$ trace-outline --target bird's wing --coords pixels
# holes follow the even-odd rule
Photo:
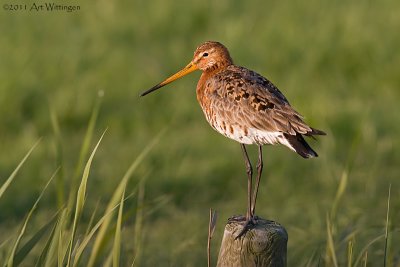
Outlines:
[[[262,76],[248,69],[236,66],[231,66],[222,72],[214,76],[213,81],[215,90],[212,95],[210,104],[214,106],[214,110],[218,110],[221,112],[220,116],[230,116],[227,119],[240,125],[247,125],[262,131],[275,132],[281,132],[293,135],[298,133],[307,135],[312,134],[314,130],[302,120],[302,116],[291,107],[288,101],[275,85]]]

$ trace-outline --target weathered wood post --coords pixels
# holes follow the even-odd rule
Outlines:
[[[257,224],[247,231],[246,234],[236,240],[235,239],[243,228],[245,217],[243,216],[234,216],[229,218],[225,230],[218,258],[217,267],[226,267],[230,266],[239,267],[286,267],[286,261],[288,234],[283,226],[273,221],[266,220],[261,218],[257,218]]]

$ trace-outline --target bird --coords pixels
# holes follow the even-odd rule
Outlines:
[[[244,67],[235,65],[227,48],[218,41],[206,41],[198,46],[191,61],[184,68],[148,90],[143,92],[140,96],[144,96],[159,89],[172,82],[196,70],[202,71],[196,90],[197,99],[210,126],[221,134],[240,143],[245,163],[247,176],[247,209],[243,228],[236,238],[240,238],[253,226],[258,222],[255,212],[258,191],[263,168],[263,145],[269,145],[282,144],[304,158],[313,158],[318,156],[306,141],[303,136],[315,138],[314,136],[327,135],[324,131],[313,128],[305,123],[302,115],[295,110],[281,91],[269,80],[256,72]],[[253,168],[245,145],[254,145],[258,146],[257,174],[255,183],[253,186]]]

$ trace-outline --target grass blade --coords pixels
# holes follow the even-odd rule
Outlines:
[[[122,219],[124,202],[125,192],[125,187],[124,190],[122,194],[120,205],[118,215],[116,228],[115,235],[113,251],[113,267],[119,267],[120,265],[120,260],[121,240],[121,235]]]
[[[386,217],[385,234],[385,238],[384,255],[384,265],[382,266],[386,267],[387,261],[388,243],[389,225],[389,213],[390,207],[391,189],[391,185],[390,183],[389,187],[387,203],[387,212]]]
[[[78,180],[82,172],[85,160],[89,152],[90,146],[92,142],[93,134],[101,104],[101,99],[100,94],[93,109],[89,122],[80,151],[79,157],[73,178],[72,177],[71,189],[68,200],[68,204],[67,206],[68,210],[72,210],[74,202],[74,195],[76,191],[76,188],[78,184]]]
[[[209,221],[208,236],[207,249],[208,267],[212,266],[211,265],[211,240],[215,230],[217,218],[217,214],[216,211],[215,211],[210,208],[209,217]]]
[[[332,233],[331,225],[328,215],[326,219],[327,223],[327,239],[328,237],[327,244],[327,252],[328,256],[330,255],[331,260],[332,258],[333,266],[338,267],[336,255],[333,238]]]
[[[55,261],[55,252],[57,251],[58,237],[57,233],[59,232],[61,218],[63,217],[66,212],[64,208],[61,212],[57,219],[57,220],[46,244],[39,258],[36,263],[36,266],[46,266],[44,267],[54,266],[53,262]]]
[[[0,188],[0,199],[4,193],[14,179],[16,175],[27,159],[38,144],[40,142],[40,138],[32,147],[27,153],[24,157],[20,162],[16,168]]]
[[[66,229],[69,218],[69,213],[67,208],[64,208],[58,220],[56,229],[55,234],[50,247],[49,252],[46,259],[45,267],[54,266],[53,262],[56,260],[57,262],[57,266],[62,267],[68,246],[68,240],[64,240],[63,236],[66,236]]]
[[[104,263],[103,267],[111,267],[113,259],[113,254],[111,250],[107,257]]]
[[[87,236],[90,230],[91,229],[94,222],[94,219],[96,214],[99,207],[99,205],[100,201],[97,201],[96,205],[90,218],[86,231],[84,235],[85,236]]]
[[[136,262],[140,263],[141,253],[141,247],[143,227],[144,213],[144,207],[145,187],[145,183],[146,179],[144,178],[139,182],[138,195],[135,224],[134,233],[134,245],[135,251],[134,258]]]
[[[15,242],[8,259],[7,264],[9,267],[14,266],[14,260],[17,248],[25,232],[28,223],[39,202],[41,199],[48,186],[55,176],[59,169],[57,169],[46,184],[33,206],[29,212],[25,220],[18,236]]]
[[[363,258],[364,262],[364,267],[367,267],[368,257],[368,251],[365,251],[364,260]]]
[[[347,256],[348,254],[348,258],[347,262],[348,262],[347,266],[350,267],[352,266],[353,252],[353,248],[354,244],[352,240],[351,239],[348,243],[348,251]]]
[[[103,138],[106,131],[104,131],[92,152],[92,153],[89,158],[84,169],[82,177],[80,186],[79,186],[76,198],[76,201],[75,212],[70,240],[68,257],[67,264],[66,266],[70,266],[74,241],[74,240],[79,219],[85,202],[86,192],[87,183],[93,158],[97,150],[100,143]]]
[[[88,154],[92,140],[93,134],[101,104],[102,97],[98,97],[89,120],[88,128],[87,128],[83,143],[80,151],[79,158],[75,172],[75,179],[78,179],[79,176],[82,171],[83,165],[83,163]]]
[[[56,180],[56,192],[58,207],[62,207],[64,202],[64,185],[63,160],[63,150],[61,133],[58,119],[55,110],[52,106],[53,105],[49,104],[49,111],[51,123],[54,134],[56,153],[56,162],[60,167],[59,175],[58,176]]]
[[[337,209],[339,205],[339,203],[346,189],[348,180],[348,173],[345,169],[345,171],[343,171],[340,181],[336,194],[332,207],[331,213],[330,216],[331,216],[331,220],[335,220],[334,219],[336,216]]]
[[[89,232],[82,241],[76,250],[76,254],[75,254],[73,266],[78,266],[79,260],[84,250],[87,246],[91,239],[94,235],[95,233],[107,218],[110,217],[116,208],[118,206],[116,206],[104,215],[100,219],[95,225]]]
[[[148,145],[139,155],[134,161],[129,168],[122,179],[114,193],[106,209],[106,213],[115,206],[119,201],[121,197],[123,191],[126,185],[133,173],[149,152],[153,148],[160,138],[164,131],[162,131],[153,141],[153,142]],[[110,224],[111,218],[107,218],[104,222],[101,227],[94,243],[92,252],[90,256],[89,261],[87,267],[93,267],[98,256],[101,245],[105,237],[106,232]]]
[[[57,217],[57,212],[50,221],[49,221],[43,226],[32,236],[30,240],[26,242],[24,246],[22,246],[20,250],[16,253],[14,261],[14,263],[16,266],[20,264],[26,257],[33,248],[41,239],[48,230],[49,229],[50,229],[52,225],[54,229],[54,227],[53,223],[54,223]]]
[[[52,241],[54,236],[55,231],[57,226],[57,222],[56,222],[45,245],[39,257],[36,262],[35,267],[38,267],[45,266],[45,260],[47,255]],[[57,218],[57,216],[54,217]]]
[[[363,256],[367,257],[367,251],[370,246],[381,239],[385,237],[383,234],[375,238],[365,245],[360,252],[358,257],[355,262],[353,266],[359,266],[360,261],[363,259]]]

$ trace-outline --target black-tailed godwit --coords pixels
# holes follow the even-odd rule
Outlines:
[[[302,136],[326,135],[323,131],[312,128],[304,122],[301,115],[293,109],[286,98],[274,84],[259,74],[246,68],[235,65],[226,47],[219,42],[209,41],[198,46],[191,62],[181,70],[140,95],[143,96],[164,86],[198,69],[202,72],[196,91],[198,100],[208,122],[214,129],[223,135],[240,143],[243,153],[247,170],[248,180],[248,202],[245,225],[238,237],[242,236],[250,226],[256,223],[255,210],[258,190],[263,167],[262,146],[269,144],[282,144],[295,152],[304,158],[317,157],[317,153],[308,145]],[[245,145],[254,144],[258,146],[257,178],[253,191],[252,183],[252,166]]]

